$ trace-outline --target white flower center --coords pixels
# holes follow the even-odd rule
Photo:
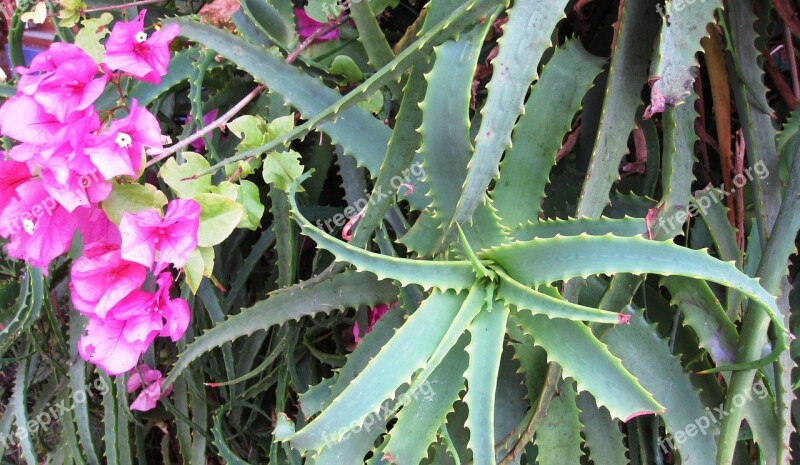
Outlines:
[[[123,132],[119,132],[115,139],[116,144],[121,148],[125,149],[129,148],[132,144],[132,140],[131,136]]]
[[[146,41],[148,37],[146,33],[144,31],[140,31],[135,35],[135,39],[137,42],[138,43],[142,43]]]
[[[22,219],[23,230],[30,235],[33,235],[35,226],[33,222],[34,221],[32,221],[28,219]]]

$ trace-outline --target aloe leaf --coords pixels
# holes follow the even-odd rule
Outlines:
[[[492,308],[481,311],[469,327],[470,341],[466,349],[469,356],[469,364],[465,373],[468,385],[464,400],[469,408],[466,426],[470,431],[469,447],[473,454],[473,462],[488,465],[495,464],[495,395],[497,387],[498,371],[503,348],[506,324],[509,316],[509,308],[501,302],[495,302]]]
[[[511,144],[499,166],[500,180],[491,192],[494,206],[506,227],[516,229],[531,219],[535,221],[541,212],[541,200],[544,196],[550,172],[556,161],[556,155],[562,145],[563,136],[569,131],[575,114],[579,109],[584,96],[602,69],[603,60],[588,53],[577,39],[573,39],[557,49],[542,72],[539,80],[533,87],[526,103],[524,113],[515,126]]]
[[[103,414],[103,433],[103,440],[105,447],[104,454],[106,464],[115,465],[119,463],[118,457],[117,438],[117,406],[113,388],[114,384],[110,377],[104,373],[99,373],[99,376],[108,387],[107,392],[102,396]]]
[[[435,291],[397,332],[372,361],[321,414],[299,431],[289,434],[275,434],[279,441],[290,441],[293,447],[302,451],[321,450],[327,445],[339,442],[350,428],[357,427],[370,415],[379,411],[384,401],[394,397],[395,390],[404,383],[409,383],[414,372],[424,367],[427,360],[440,342],[466,296],[451,291],[443,292]]]
[[[551,402],[546,415],[538,429],[534,443],[538,447],[537,461],[538,465],[564,465],[581,463],[582,452],[581,447],[582,440],[580,434],[582,427],[579,417],[579,412],[576,402],[576,394],[572,381],[568,380],[562,384],[561,391]]]
[[[415,283],[427,288],[432,287],[443,289],[463,290],[469,288],[474,281],[472,266],[468,261],[428,261],[404,259],[369,252],[337,240],[315,227],[300,214],[293,192],[290,192],[289,200],[293,215],[305,234],[316,242],[318,246],[330,252],[336,256],[337,260],[353,264],[358,269],[374,273],[380,278],[388,278],[397,280],[404,286]]]
[[[650,76],[650,82],[652,82],[651,103],[646,112],[645,117],[662,112],[668,107],[680,105],[690,93],[694,79],[694,72],[698,65],[696,55],[702,48],[700,42],[702,38],[708,36],[707,25],[715,22],[714,12],[722,7],[722,0],[706,0],[692,4],[684,3],[668,4],[669,23],[662,23],[658,49]]]
[[[384,449],[384,456],[392,463],[420,463],[427,454],[429,446],[435,441],[437,433],[446,421],[446,416],[453,411],[453,406],[464,386],[463,376],[469,362],[465,350],[467,337],[463,336],[460,340],[450,351],[422,386],[427,387],[430,392],[426,396],[421,389],[415,392],[422,393],[405,406],[397,415],[397,422],[392,429]]]
[[[77,353],[77,344],[86,321],[84,317],[73,310],[70,315],[69,340],[70,356],[74,361],[68,371],[70,389],[73,396],[78,392],[84,392],[87,386],[86,369],[86,363]],[[77,433],[88,462],[90,465],[99,464],[92,437],[88,410],[86,402],[74,404],[73,414],[77,427]]]
[[[354,2],[350,1],[350,12],[359,33],[358,39],[364,47],[368,57],[368,63],[375,69],[380,69],[388,63],[394,58],[394,54],[382,30],[368,1],[362,1]],[[399,97],[399,93],[394,96]],[[399,86],[396,90],[400,91]]]
[[[674,435],[680,432],[684,432],[684,439],[678,444],[666,442],[662,443],[666,450],[678,448],[685,465],[705,465],[714,463],[717,446],[712,434],[701,434],[689,435],[687,428],[704,418],[711,424],[712,419],[707,418],[708,412],[704,408],[700,400],[699,394],[690,381],[678,358],[671,353],[667,342],[660,338],[657,331],[649,325],[640,312],[633,312],[629,325],[618,325],[607,332],[604,337],[610,351],[620,358],[626,369],[638,378],[640,382],[666,410],[661,415],[669,432]],[[671,383],[662,383],[662,379],[670,379]]]
[[[753,188],[756,194],[753,198],[756,212],[756,219],[759,229],[762,248],[777,216],[781,201],[781,191],[779,155],[775,143],[776,133],[773,123],[773,113],[766,99],[767,89],[763,82],[763,71],[759,65],[761,52],[756,47],[756,41],[765,39],[757,36],[755,26],[756,18],[754,0],[745,0],[727,5],[730,31],[727,36],[731,43],[733,60],[738,73],[732,74],[731,84],[738,114],[745,138],[748,159],[750,166],[759,168],[753,181]],[[762,23],[768,22],[765,18],[761,18]]]
[[[586,445],[589,450],[589,457],[594,464],[615,465],[626,465],[630,462],[626,456],[627,449],[624,443],[625,438],[619,427],[618,423],[612,419],[606,408],[598,408],[593,397],[586,391],[577,396],[576,402],[580,412],[579,418],[583,428],[583,433],[586,439]]]
[[[401,306],[396,305],[376,323],[371,332],[365,335],[354,351],[348,356],[345,365],[335,372],[334,377],[319,384],[323,385],[320,393],[315,396],[318,400],[310,400],[314,393],[310,390],[306,393],[300,395],[301,408],[305,416],[309,418],[319,412],[341,393],[372,360],[378,353],[382,347],[386,345],[404,321],[405,312]],[[316,390],[317,386],[310,388]]]
[[[548,294],[527,288],[498,269],[497,273],[500,277],[500,281],[496,295],[508,304],[513,305],[520,311],[526,311],[536,314],[543,314],[553,318],[563,318],[578,321],[587,321],[616,324],[620,322],[621,316],[617,313],[584,306],[565,301],[556,291]]]
[[[16,436],[18,440],[18,445],[21,451],[21,457],[29,464],[34,464],[38,463],[36,451],[30,434],[27,430],[28,419],[27,408],[27,393],[29,392],[31,364],[35,364],[35,359],[39,359],[36,353],[30,358],[24,358],[18,363],[13,386],[13,408],[16,425]],[[30,343],[26,345],[30,348]],[[24,434],[18,434],[24,431]]]
[[[638,237],[623,238],[610,236],[580,236],[539,239],[502,246],[482,253],[482,258],[490,259],[503,268],[511,277],[528,286],[537,286],[575,277],[584,277],[595,274],[636,273],[651,273],[665,275],[676,275],[711,281],[736,289],[759,303],[771,317],[778,330],[782,333],[786,331],[779,316],[775,298],[760,285],[758,281],[745,275],[732,264],[716,260],[705,252],[678,246],[670,242],[651,241]],[[641,257],[648,257],[647,262],[642,262]]]
[[[583,234],[598,236],[609,234],[622,237],[643,236],[647,234],[647,226],[644,219],[627,217],[620,219],[612,219],[603,217],[598,219],[588,218],[543,220],[523,226],[512,234],[517,241],[525,241],[537,238],[552,238],[558,236],[577,236]]]
[[[318,313],[327,313],[340,308],[356,307],[360,305],[374,305],[392,300],[397,294],[397,288],[389,281],[379,281],[372,274],[347,272],[335,276],[331,279],[306,287],[299,285],[274,293],[267,298],[220,323],[200,336],[182,352],[170,373],[164,382],[164,387],[168,386],[188,367],[190,363],[207,352],[227,342],[282,323]]]
[[[422,124],[419,129],[422,139],[420,151],[429,190],[427,194],[430,200],[429,209],[440,224],[449,224],[454,214],[472,152],[472,146],[470,138],[469,109],[474,72],[485,35],[495,16],[491,14],[482,25],[478,25],[463,33],[455,40],[447,41],[434,48],[435,60],[432,69],[426,74],[427,92],[420,106],[423,112]]]
[[[514,3],[508,14],[508,21],[503,28],[503,35],[498,41],[499,51],[497,57],[492,61],[493,75],[487,87],[488,95],[483,107],[481,123],[476,140],[474,153],[470,160],[467,174],[453,219],[447,226],[447,230],[452,230],[455,222],[465,224],[482,200],[491,180],[499,175],[498,165],[504,152],[511,144],[511,134],[517,119],[524,111],[523,102],[531,84],[537,77],[537,67],[544,53],[551,45],[551,36],[556,25],[565,15],[566,0],[521,0]]]
[[[294,24],[287,23],[276,8],[269,1],[263,0],[241,0],[240,3],[243,11],[253,22],[258,28],[262,31],[273,41],[280,44],[285,47],[292,47],[297,40],[297,34],[295,33]]]
[[[683,312],[683,324],[691,327],[697,336],[699,346],[706,349],[715,363],[724,365],[734,363],[739,336],[735,326],[707,284],[686,278],[673,276],[661,278],[660,284],[669,290],[671,297],[670,304]],[[744,414],[753,433],[753,437],[767,459],[767,463],[777,463],[777,420],[774,414],[774,404],[768,396],[748,400],[744,407]]]
[[[214,417],[212,431],[214,439],[213,443],[219,453],[219,457],[225,461],[225,463],[233,465],[250,465],[249,463],[241,459],[228,445],[224,434],[222,430],[222,417],[225,412],[223,407]]]
[[[647,70],[656,29],[655,25],[657,20],[656,7],[657,2],[653,0],[641,0],[622,2],[617,28],[617,37],[615,41],[601,117],[586,179],[583,185],[576,217],[599,217],[608,203],[608,195],[614,181],[619,178],[618,170],[622,158],[628,151],[627,145],[630,133],[634,129],[637,109],[641,104],[640,94],[633,90],[642,88],[647,80]]]
[[[664,410],[642,386],[639,381],[626,370],[618,358],[612,354],[607,347],[594,336],[587,326],[582,323],[558,318],[550,319],[543,315],[533,315],[517,311],[514,315],[514,321],[525,333],[533,336],[536,345],[542,347],[547,353],[548,359],[557,362],[562,368],[565,376],[573,378],[577,381],[579,391],[588,391],[596,398],[599,405],[605,406],[613,417],[624,420],[643,413],[658,412]],[[564,345],[565,339],[571,342]],[[601,377],[594,373],[602,373]]]

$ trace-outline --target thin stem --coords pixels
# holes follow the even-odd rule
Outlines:
[[[165,149],[149,149],[146,154],[155,157],[146,163],[145,167],[149,167],[168,157],[186,147],[196,140],[200,139],[215,129],[224,125],[264,90],[265,85],[258,85],[239,102],[224,114],[220,117],[191,136]]]
[[[289,64],[293,63],[302,51],[313,43],[317,39],[323,35],[334,30],[343,24],[349,17],[348,15],[342,15],[332,23],[323,24],[307,38],[293,51],[289,54],[285,60],[285,62]]]
[[[507,454],[497,465],[507,465],[523,453],[525,448],[532,440],[537,428],[546,414],[550,404],[550,402],[560,386],[561,368],[555,363],[551,361],[544,387],[537,402],[534,413],[512,451]]]
[[[112,5],[99,7],[89,8],[80,11],[81,14],[113,10],[124,9],[138,6],[163,2],[165,0],[142,0],[118,5]]]

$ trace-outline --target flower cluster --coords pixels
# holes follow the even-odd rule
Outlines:
[[[125,214],[118,228],[98,205],[110,195],[113,180],[119,176],[139,177],[146,148],[161,148],[162,134],[156,117],[134,100],[124,106],[128,114],[118,119],[110,118],[118,108],[107,110],[103,119],[94,106],[109,84],[126,76],[157,84],[166,73],[170,55],[168,46],[179,32],[176,24],[148,35],[144,29],[144,10],[133,21],[116,23],[106,42],[104,60],[99,64],[81,48],[67,43],[55,43],[32,60],[28,68],[18,67],[19,80],[16,94],[0,106],[0,134],[17,142],[6,154],[0,153],[0,236],[8,240],[6,249],[9,256],[46,270],[50,263],[69,249],[75,232],[80,232],[84,246],[82,256],[76,260],[70,272],[73,306],[90,320],[78,347],[82,357],[116,376],[134,369],[140,356],[158,335],[178,340],[189,326],[189,307],[185,300],[169,298],[174,278],[168,266],[182,267],[197,244],[200,205],[190,199],[170,202],[164,215],[154,209]]]

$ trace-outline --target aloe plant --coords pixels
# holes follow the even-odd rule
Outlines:
[[[161,27],[180,26],[168,73],[157,85],[120,77],[97,100],[111,118],[128,98],[157,114],[164,132],[182,141],[203,130],[202,149],[151,152],[141,181],[119,177],[102,208],[117,225],[124,214],[189,198],[202,206],[197,247],[178,276],[193,321],[179,342],[160,341],[142,354],[142,362],[165,371],[158,409],[134,414],[126,385],[130,376],[112,377],[81,360],[78,348],[86,320],[69,305],[69,266],[82,255],[80,242],[45,271],[0,258],[0,349],[13,377],[0,370],[0,452],[26,463],[169,463],[578,465],[795,463],[794,336],[796,240],[800,225],[800,173],[795,59],[791,32],[799,29],[790,2],[765,0],[697,1],[432,0],[424,5],[384,0],[330,1],[242,0],[216,24],[187,1],[151,8]],[[93,29],[91,46],[102,48],[94,16],[107,8],[119,15],[120,6],[62,2],[58,40],[75,41],[73,31]],[[7,445],[3,440],[59,402],[68,408],[41,431]],[[22,64],[22,16],[33,6],[20,3],[12,16],[8,44],[12,64]],[[323,21],[309,38],[299,18]],[[16,94],[14,78],[0,86],[0,99]],[[80,401],[92,385],[106,387],[100,396]],[[778,49],[773,26],[785,23],[786,32]],[[213,111],[231,118],[202,118]]]

